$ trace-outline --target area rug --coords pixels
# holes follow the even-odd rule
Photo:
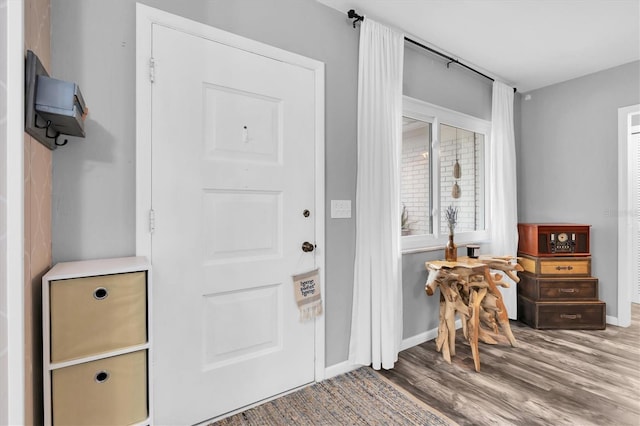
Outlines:
[[[245,411],[211,424],[217,426],[256,425],[426,425],[447,426],[457,424],[396,386],[370,368],[363,367],[356,370],[312,385]]]

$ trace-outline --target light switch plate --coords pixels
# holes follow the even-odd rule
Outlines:
[[[331,200],[331,218],[351,218],[351,200]]]

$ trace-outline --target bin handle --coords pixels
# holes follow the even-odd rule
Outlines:
[[[93,293],[93,297],[97,300],[103,300],[108,297],[109,293],[107,289],[103,287],[99,287],[95,289]]]
[[[97,373],[96,372],[95,379],[96,383],[101,384],[106,382],[110,377],[110,375],[108,371],[102,370]]]

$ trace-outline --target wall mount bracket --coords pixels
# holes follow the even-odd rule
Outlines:
[[[84,137],[84,120],[88,112],[79,88],[73,83],[51,78],[35,53],[28,49],[26,58],[25,71],[25,131],[35,139],[51,150],[67,144],[68,138],[59,143],[59,138],[61,134]]]

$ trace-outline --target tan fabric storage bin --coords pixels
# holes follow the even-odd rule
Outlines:
[[[147,385],[147,352],[144,350],[63,368],[52,371],[52,412],[53,424],[57,426],[68,425],[128,425],[145,420],[148,416]]]
[[[146,307],[146,272],[141,272],[86,277],[63,280],[51,281],[50,288],[51,363],[55,363],[79,358],[139,344],[144,344],[147,340]]]

